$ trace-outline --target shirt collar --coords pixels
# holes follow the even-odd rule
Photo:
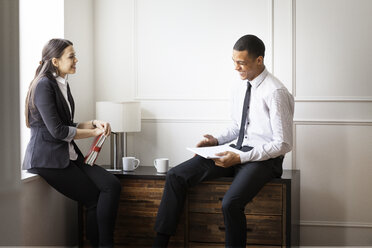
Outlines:
[[[251,81],[250,80],[250,84],[251,84],[253,88],[257,88],[264,80],[268,74],[268,72],[265,66],[265,69],[256,77]]]
[[[65,78],[63,78],[59,76],[56,78],[56,81],[64,85],[66,85],[67,81],[67,79]]]

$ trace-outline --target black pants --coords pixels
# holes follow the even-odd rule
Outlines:
[[[91,166],[84,163],[80,156],[77,161],[71,161],[69,166],[63,169],[35,168],[28,170],[32,173],[36,173],[46,180],[51,186],[64,195],[84,205],[87,209],[86,216],[86,231],[87,237],[92,246],[109,247],[113,247],[113,235],[121,188],[120,182],[115,176],[99,166]]]
[[[155,225],[155,230],[159,233],[173,235],[176,231],[177,224],[183,208],[188,187],[194,186],[203,181],[220,177],[232,176],[234,178],[230,187],[223,198],[222,205],[222,211],[224,216],[225,230],[225,239],[226,247],[246,247],[246,219],[244,213],[244,209],[247,203],[251,201],[255,196],[267,182],[282,175],[282,165],[283,157],[257,162],[251,162],[226,168],[219,167],[215,165],[213,160],[205,159],[199,156],[196,156],[191,159],[173,168],[167,173],[163,196],[159,208]]]

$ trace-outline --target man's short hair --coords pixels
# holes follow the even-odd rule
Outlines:
[[[239,51],[248,51],[249,56],[256,58],[260,56],[264,57],[265,55],[265,46],[262,40],[257,37],[258,36],[252,35],[245,35],[240,38],[235,44],[233,48],[234,50]]]

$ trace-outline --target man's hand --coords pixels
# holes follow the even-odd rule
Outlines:
[[[239,154],[230,151],[226,151],[224,152],[219,153],[215,154],[218,156],[222,156],[224,157],[213,159],[213,162],[214,160],[216,166],[218,166],[226,168],[236,165],[241,163],[240,156]]]
[[[205,135],[204,136],[205,139],[204,139],[197,144],[197,145],[195,146],[200,147],[214,146],[218,145],[218,140],[211,135],[207,134]]]

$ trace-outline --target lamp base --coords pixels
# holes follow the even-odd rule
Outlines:
[[[107,171],[112,172],[122,172],[122,169],[106,169]]]
[[[126,132],[117,132],[113,133],[112,131],[111,140],[111,165],[113,165],[112,171],[121,171],[123,170],[122,157],[128,156],[126,154]]]

